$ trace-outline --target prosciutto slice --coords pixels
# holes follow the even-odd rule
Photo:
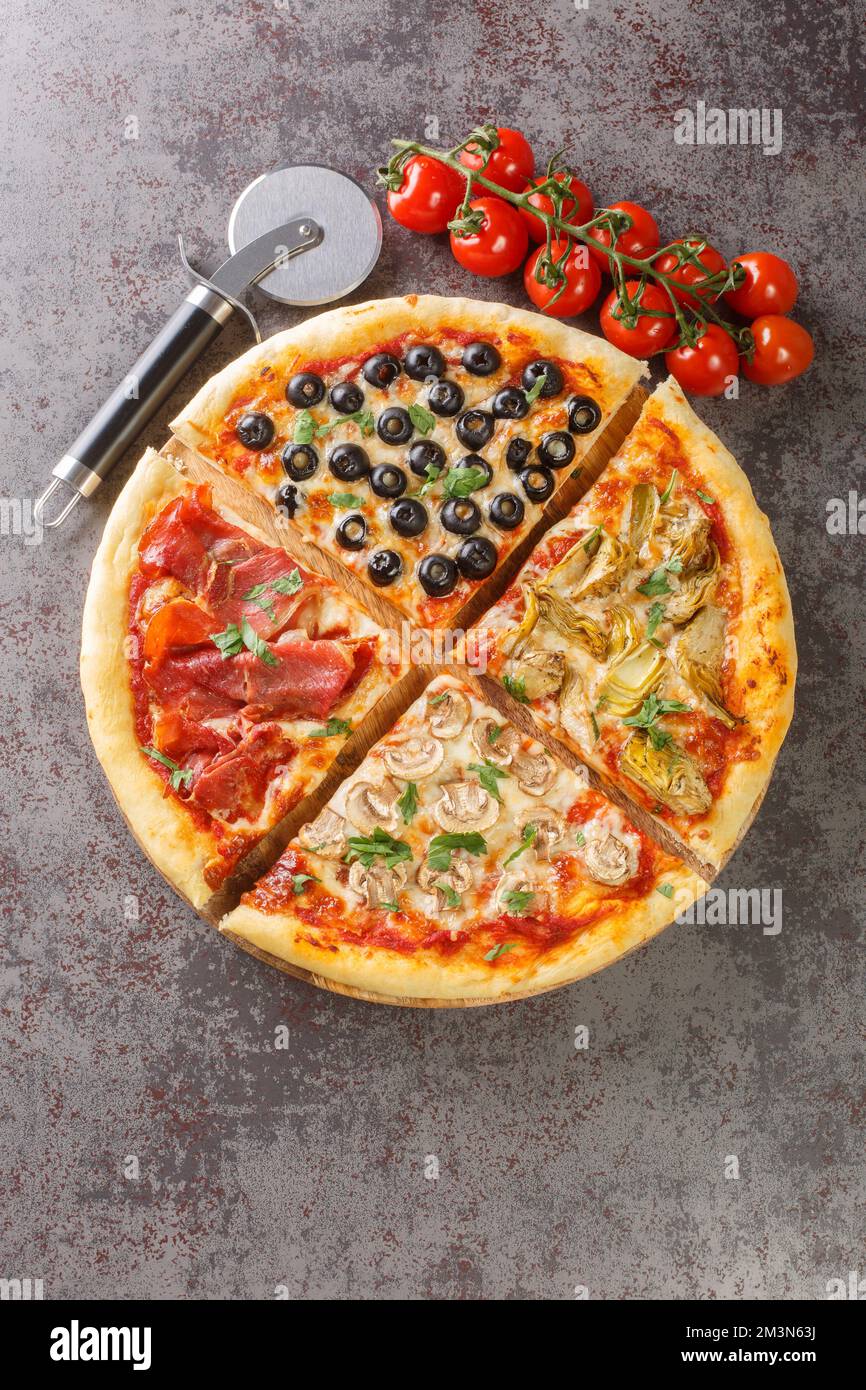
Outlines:
[[[214,759],[195,779],[191,799],[210,813],[230,823],[240,818],[255,820],[263,808],[269,784],[281,765],[288,765],[297,751],[297,745],[286,736],[278,723],[259,724],[236,748]]]

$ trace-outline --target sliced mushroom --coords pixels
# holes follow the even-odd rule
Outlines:
[[[436,770],[444,759],[444,749],[442,744],[436,737],[420,734],[411,735],[396,742],[386,745],[384,749],[384,762],[389,771],[395,776],[408,781],[421,779]]]
[[[347,849],[346,828],[344,818],[326,806],[314,820],[301,826],[297,834],[298,841],[306,849],[313,850],[328,859],[342,859]]]
[[[562,841],[565,835],[566,827],[564,819],[556,812],[545,806],[525,812],[518,822],[518,829],[522,837],[527,826],[532,825],[536,832],[531,846],[539,859],[550,860],[553,851]]]
[[[438,825],[447,833],[482,831],[492,826],[499,817],[500,803],[493,797],[475,780],[446,783],[442,788],[442,795],[432,808],[432,813]]]
[[[498,907],[513,916],[537,916],[547,909],[549,902],[549,895],[532,879],[523,871],[517,870],[512,872],[504,873],[496,889],[495,899]],[[509,894],[515,892],[532,894],[524,912],[516,912],[509,908],[506,899]]]
[[[593,881],[611,886],[621,886],[637,873],[639,855],[635,847],[597,822],[591,822],[583,828],[585,842],[583,847],[584,861],[588,875]]]
[[[401,790],[390,778],[386,778],[380,785],[364,782],[358,782],[353,786],[346,799],[346,815],[350,822],[365,834],[371,833],[377,826],[389,832],[397,828],[398,820],[398,810],[396,803]]]
[[[557,769],[555,762],[545,751],[541,750],[536,754],[519,753],[514,756],[514,767],[519,789],[533,796],[542,796],[548,792],[556,779]]]
[[[515,753],[519,750],[521,739],[518,730],[509,723],[499,724],[495,719],[488,717],[479,717],[474,721],[470,735],[472,744],[480,756],[487,759],[500,767],[506,767],[511,764]]]
[[[562,652],[545,650],[540,648],[531,648],[523,652],[521,656],[512,663],[511,675],[518,680],[522,680],[524,693],[529,701],[557,693],[561,689],[566,667],[565,657]]]
[[[450,688],[433,697],[437,703],[428,703],[428,722],[431,732],[437,737],[443,739],[454,738],[460,734],[468,721],[471,711],[469,700],[461,691]]]
[[[376,863],[366,868],[358,859],[350,867],[348,880],[350,888],[365,901],[368,908],[373,909],[395,902],[397,894],[406,882],[406,866],[400,863],[390,868]]]
[[[417,869],[416,880],[419,887],[430,895],[430,911],[437,913],[455,910],[460,904],[448,900],[451,895],[444,890],[450,889],[452,894],[460,895],[472,885],[473,877],[470,864],[455,853],[452,857],[449,869],[444,872],[435,870],[426,862]]]

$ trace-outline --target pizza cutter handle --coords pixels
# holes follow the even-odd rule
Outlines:
[[[84,429],[53,470],[52,477],[71,486],[79,497],[88,497],[93,493],[209,343],[216,337],[233,311],[233,306],[212,288],[199,284],[193,288],[157,336]]]

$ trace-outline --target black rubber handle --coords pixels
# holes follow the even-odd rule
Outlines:
[[[190,299],[184,301],[128,373],[124,381],[113,392],[70,447],[63,462],[69,461],[66,473],[68,481],[76,483],[73,460],[97,476],[92,479],[82,472],[83,491],[91,492],[107,474],[207,346],[217,335],[232,311],[229,304],[210,292],[205,292],[214,312],[209,312]]]

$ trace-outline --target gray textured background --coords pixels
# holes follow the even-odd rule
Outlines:
[[[278,161],[328,161],[367,181],[391,134],[419,135],[429,114],[456,140],[482,116],[522,127],[541,155],[565,143],[599,201],[646,199],[668,235],[701,228],[727,253],[767,245],[803,272],[799,315],[815,334],[819,358],[806,379],[777,392],[745,386],[740,400],[699,406],[744,465],[774,527],[796,605],[801,666],[797,717],[761,815],[721,882],[784,890],[784,929],[675,927],[641,953],[593,979],[539,1000],[475,1012],[395,1012],[317,993],[240,955],[180,904],[134,848],[90,749],[76,674],[80,615],[90,557],[130,459],[65,531],[36,548],[1,538],[3,863],[1,1277],[43,1277],[47,1296],[270,1297],[279,1283],[294,1297],[572,1298],[579,1284],[594,1298],[825,1297],[826,1280],[866,1268],[863,1228],[862,912],[864,891],[864,537],[826,534],[826,501],[865,484],[863,464],[863,169],[854,114],[864,106],[858,6],[593,1],[579,13],[568,0],[390,4],[254,0],[185,7],[167,0],[13,0],[5,6],[1,495],[31,497],[87,417],[185,291],[173,239],[182,228],[194,253],[214,266],[232,200],[249,179]],[[380,266],[357,298],[421,289],[523,300],[520,284],[472,282],[439,241],[413,238],[389,222]],[[674,110],[697,102],[783,109],[784,151],[675,146]],[[181,398],[248,344],[240,323],[231,327],[146,435],[157,447]],[[286,325],[291,313],[258,297],[267,331]],[[724,1180],[725,1155],[739,1156],[741,1180]],[[591,1029],[588,1052],[572,1045],[579,1024]],[[124,917],[128,894],[141,899],[140,921]],[[439,1180],[424,1178],[425,1155],[438,1157]],[[124,1178],[126,1155],[139,1157],[140,1178]],[[123,139],[128,115],[139,118],[139,139]],[[288,1050],[274,1049],[279,1024],[289,1030]]]

